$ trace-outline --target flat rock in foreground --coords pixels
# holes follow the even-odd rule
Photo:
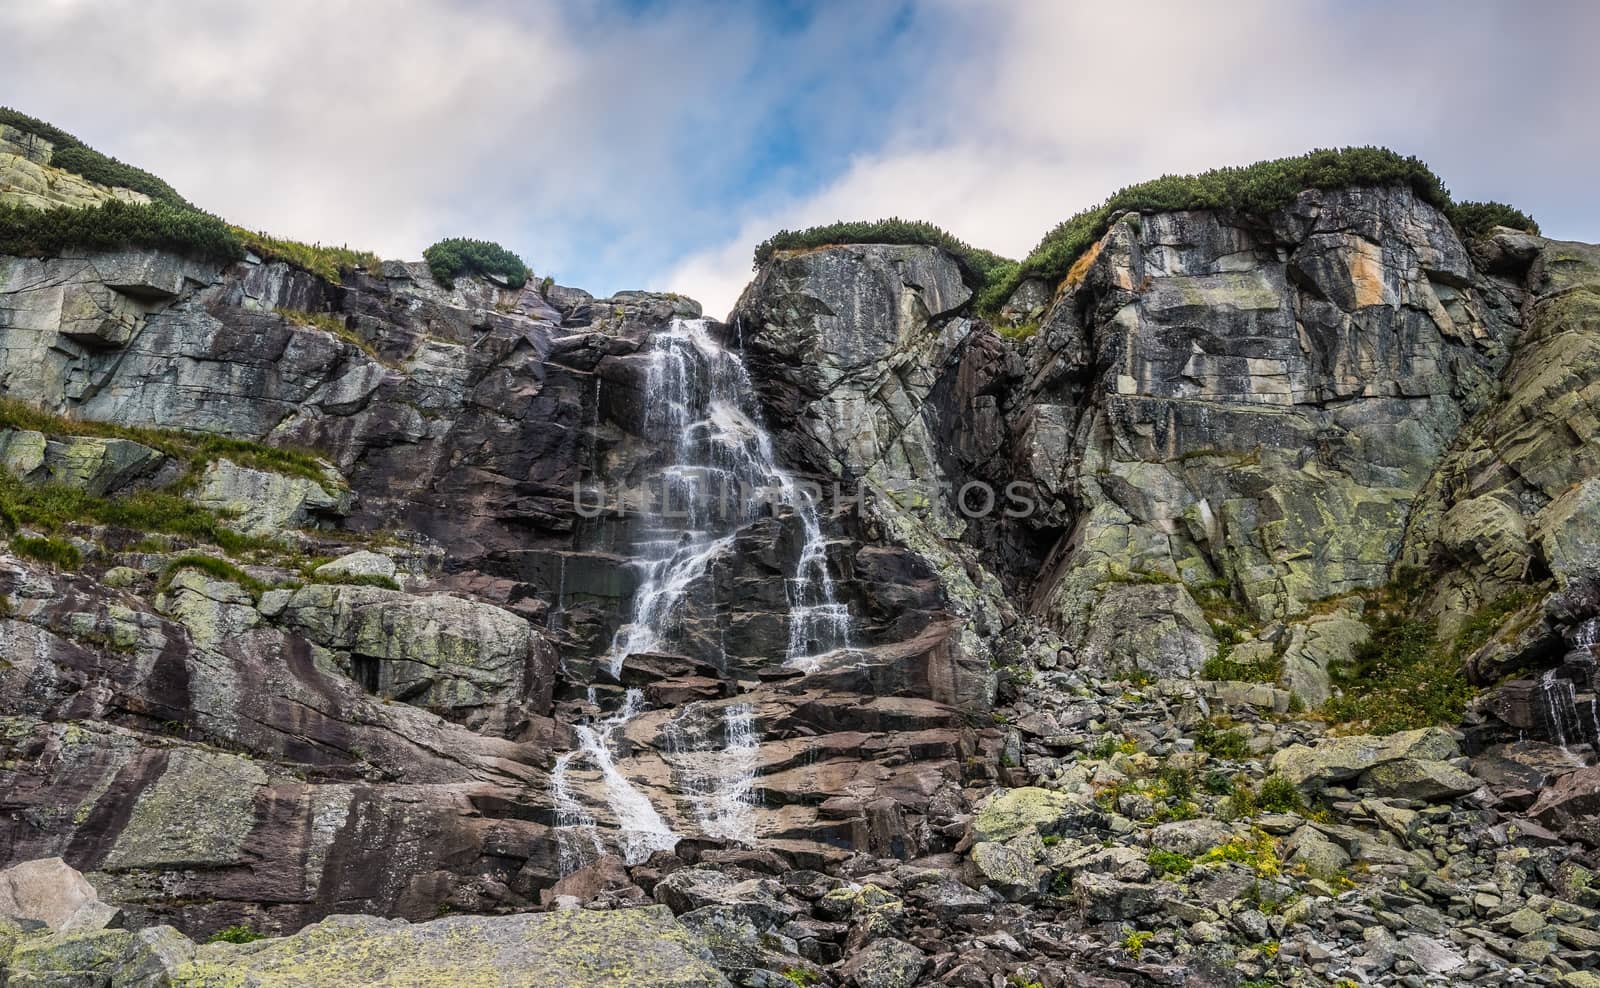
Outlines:
[[[577,911],[497,917],[451,917],[416,925],[364,916],[334,916],[287,937],[240,945],[216,944],[201,947],[195,960],[179,967],[171,981],[182,988],[258,988],[391,985],[543,986],[547,988],[591,988],[598,985],[623,984],[640,988],[727,988],[727,982],[707,958],[705,944],[677,923],[665,906],[614,911]]]

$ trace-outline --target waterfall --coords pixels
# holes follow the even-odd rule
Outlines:
[[[704,701],[687,704],[666,727],[667,757],[674,769],[677,794],[691,804],[702,831],[708,835],[748,844],[756,839],[753,809],[759,802],[754,785],[760,741],[752,705],[745,703],[730,703],[718,712]]]
[[[732,550],[739,530],[773,510],[786,509],[796,519],[803,540],[793,572],[786,577],[789,624],[784,663],[807,671],[816,666],[820,655],[850,646],[848,608],[836,600],[818,509],[793,476],[777,465],[772,440],[753,401],[754,387],[740,359],[713,338],[704,319],[677,320],[651,338],[642,399],[646,433],[668,442],[666,461],[633,548],[639,579],[629,618],[613,635],[604,666],[618,679],[629,654],[665,650],[681,631],[684,604],[720,558]],[[623,832],[623,854],[633,864],[678,839],[643,794],[616,768],[611,739],[644,707],[638,690],[629,690],[622,709],[592,726],[577,726],[580,749],[560,756],[552,783],[563,874],[600,847],[596,823],[571,794],[568,774],[580,757],[599,773],[607,804]],[[741,841],[754,840],[754,785],[759,738],[751,705],[734,703],[724,708],[720,746],[674,721],[667,729],[669,751],[679,759],[679,782],[705,834]]]
[[[1565,750],[1568,746],[1568,730],[1569,722],[1568,711],[1572,708],[1571,686],[1567,681],[1558,677],[1556,668],[1545,671],[1539,682],[1539,693],[1541,710],[1550,733],[1556,744]]]
[[[719,556],[731,548],[736,531],[759,518],[769,505],[789,507],[800,525],[803,542],[794,572],[787,580],[790,626],[784,661],[802,668],[814,667],[816,655],[849,646],[848,607],[837,602],[817,507],[792,475],[777,465],[772,441],[752,400],[754,387],[740,359],[711,336],[704,319],[676,320],[652,338],[644,393],[646,429],[671,442],[669,463],[660,473],[659,494],[647,519],[646,538],[635,547],[641,578],[630,621],[616,631],[609,654],[611,674],[616,677],[627,654],[657,650],[672,631],[681,604]]]
[[[547,614],[547,631],[556,632],[558,628],[560,615],[565,614],[566,584],[566,554],[559,554],[559,567],[558,586],[556,596]]]
[[[573,761],[581,755],[599,772],[606,801],[621,831],[623,859],[631,865],[645,861],[654,851],[673,848],[679,838],[643,794],[617,770],[610,744],[615,733],[644,708],[641,691],[630,688],[619,711],[593,725],[576,726],[580,749],[560,755],[552,775],[552,790],[556,813],[559,870],[565,875],[589,862],[591,849],[595,856],[605,853],[595,819],[583,808],[571,791],[569,775]]]

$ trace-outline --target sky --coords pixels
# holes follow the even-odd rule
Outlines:
[[[603,295],[634,288],[680,291],[722,317],[750,277],[753,246],[778,229],[895,215],[932,221],[973,244],[1020,258],[1057,222],[1138,180],[1335,146],[1378,143],[1425,159],[1459,198],[1505,200],[1534,215],[1550,237],[1599,241],[1600,81],[1600,4],[1579,0],[1084,2],[1065,0],[273,0],[0,0],[0,38],[7,39],[0,102],[55,123],[92,146],[161,175],[192,201],[238,224],[282,236],[416,259],[430,242],[453,235],[495,240],[518,252],[538,274]]]

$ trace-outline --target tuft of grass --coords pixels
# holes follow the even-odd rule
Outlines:
[[[1451,657],[1456,660],[1463,660],[1487,644],[1506,623],[1508,618],[1541,600],[1542,596],[1538,591],[1528,588],[1518,588],[1493,601],[1484,604],[1463,622],[1452,644]]]
[[[157,585],[158,591],[165,593],[178,573],[187,570],[197,571],[218,580],[235,583],[254,596],[258,596],[268,588],[266,584],[250,575],[228,560],[202,554],[185,554],[169,562],[163,570]]]
[[[218,943],[245,944],[267,938],[267,935],[244,925],[233,925],[217,931],[207,939],[206,943]]]
[[[53,567],[68,570],[76,570],[81,563],[81,555],[78,549],[69,542],[48,537],[34,537],[17,535],[11,539],[11,549],[19,556],[37,561]]]
[[[286,308],[277,308],[276,312],[291,322],[304,327],[317,329],[330,334],[356,347],[376,362],[388,364],[387,360],[381,356],[374,346],[349,325],[344,318],[334,313],[316,312]]]
[[[424,257],[437,281],[447,287],[452,286],[455,278],[465,275],[485,275],[501,278],[512,289],[521,289],[532,276],[532,272],[519,256],[494,242],[464,238],[449,238],[435,243],[424,251]]]
[[[281,261],[318,277],[331,284],[342,284],[345,274],[357,270],[377,271],[383,262],[377,255],[369,251],[351,249],[347,246],[333,247],[277,238],[260,231],[251,231],[235,226],[229,226],[230,231],[240,240],[244,248],[268,261]]]
[[[1154,932],[1148,931],[1131,931],[1123,938],[1122,945],[1130,954],[1136,958],[1140,955],[1146,942],[1154,936]]]
[[[192,471],[197,472],[213,461],[226,458],[244,467],[306,478],[321,482],[326,480],[322,461],[312,451],[290,447],[271,446],[257,442],[214,434],[148,427],[136,427],[104,422],[77,419],[48,412],[16,399],[0,397],[0,428],[40,432],[50,436],[81,436],[124,439],[154,448],[166,454],[189,462]]]
[[[115,498],[99,497],[60,483],[29,484],[0,469],[0,519],[13,530],[24,525],[54,534],[70,525],[88,523],[140,532],[160,532],[212,543],[231,554],[272,547],[275,543],[263,538],[243,535],[224,526],[217,515],[176,495],[159,491],[142,491]]]
[[[314,576],[313,581],[320,584],[361,586],[382,588],[390,590],[399,591],[403,589],[395,579],[381,574],[340,574],[329,576]]]
[[[1012,326],[1004,325],[997,325],[996,330],[1000,336],[1014,343],[1019,343],[1031,339],[1036,336],[1040,328],[1038,321],[1031,321]]]

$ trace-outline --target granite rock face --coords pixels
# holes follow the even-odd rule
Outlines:
[[[1045,496],[1045,517],[1068,529],[1048,577],[1033,586],[1033,610],[1080,642],[1104,639],[1122,625],[1143,626],[1154,641],[1183,635],[1191,670],[1205,655],[1209,633],[1170,601],[1196,586],[1221,581],[1256,623],[1295,619],[1310,602],[1384,584],[1403,540],[1408,511],[1464,423],[1488,396],[1519,324],[1515,295],[1478,271],[1445,217],[1400,189],[1309,192],[1262,223],[1211,212],[1125,216],[1082,260],[1045,316],[1029,359],[1027,408],[1019,423],[1020,464]],[[1178,587],[1161,604],[1138,593],[1140,612],[1128,616],[1127,581],[1154,578]],[[1111,668],[1098,650],[1096,667]]]
[[[610,714],[637,685],[649,707],[615,741],[615,767],[677,833],[695,837],[710,823],[694,789],[721,779],[702,749],[724,745],[729,706],[750,711],[760,735],[751,800],[755,834],[794,859],[818,866],[866,849],[908,857],[951,847],[979,743],[967,719],[988,705],[989,652],[955,645],[965,626],[933,569],[906,548],[877,539],[853,517],[830,518],[829,562],[845,604],[864,618],[857,651],[827,659],[807,677],[777,669],[771,646],[787,634],[785,574],[798,550],[792,517],[757,519],[683,606],[684,655],[635,657],[619,683],[598,665],[639,581],[629,550],[639,536],[636,518],[579,514],[578,486],[634,484],[658,467],[659,441],[639,415],[648,337],[699,308],[678,297],[629,292],[607,300],[557,286],[512,291],[467,278],[444,290],[421,265],[392,264],[334,285],[283,264],[251,260],[222,270],[160,253],[0,260],[0,382],[6,395],[63,418],[47,431],[8,431],[0,455],[18,478],[120,499],[149,489],[186,500],[236,534],[242,549],[111,525],[82,525],[71,534],[84,559],[73,574],[7,555],[0,590],[14,604],[1,619],[6,862],[57,854],[87,873],[141,924],[165,921],[197,934],[235,923],[286,931],[342,909],[425,920],[439,908],[512,909],[537,901],[561,876],[551,769],[580,742],[570,725]],[[142,430],[193,430],[243,442],[237,450],[192,461],[130,441],[73,434],[77,419]],[[127,299],[127,334],[90,340],[74,331],[65,298],[78,289]],[[589,765],[571,773],[571,800],[605,832],[618,832],[615,786]],[[250,454],[251,442],[315,450],[321,466],[294,470]],[[334,314],[346,332],[324,330],[303,312]]]
[[[52,895],[0,897],[0,962],[18,983],[53,970],[96,984],[464,983],[901,986],[1236,984],[1310,970],[1321,984],[1483,980],[1594,968],[1594,775],[1600,585],[1590,347],[1598,324],[1596,250],[1508,232],[1465,246],[1444,216],[1402,188],[1308,192],[1269,217],[1216,211],[1122,216],[1059,286],[1027,282],[999,316],[1039,331],[1016,343],[979,316],[960,262],[935,246],[843,245],[776,255],[708,339],[740,359],[777,464],[822,492],[813,528],[792,503],[757,512],[708,548],[660,646],[612,656],[662,531],[636,508],[674,442],[653,415],[661,338],[700,310],[679,296],[433,280],[424,265],[393,262],[332,281],[255,257],[225,268],[141,250],[0,260],[0,395],[34,408],[0,433],[7,483],[76,498],[84,517],[7,516],[0,590],[0,867],[51,858]],[[1459,660],[1496,689],[1461,730],[1336,737],[1296,714],[1335,695],[1330,671],[1370,640],[1369,598],[1402,585],[1444,640],[1472,628]],[[789,663],[798,558],[815,552],[851,622],[850,646]],[[721,408],[683,427],[691,441],[759,425]],[[233,925],[278,935],[254,944],[190,942]],[[5,156],[47,168],[48,151],[0,134]],[[615,491],[624,510],[579,510],[592,487]],[[685,380],[713,373],[702,348]]]

